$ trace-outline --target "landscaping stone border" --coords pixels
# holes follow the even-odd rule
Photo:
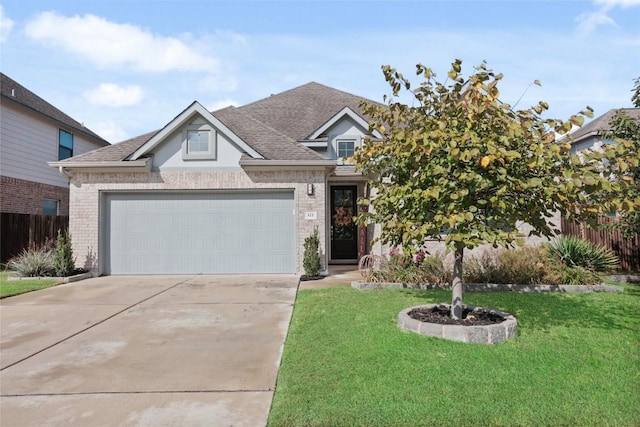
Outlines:
[[[491,291],[535,293],[544,292],[557,292],[576,293],[599,292],[624,292],[622,287],[604,284],[590,286],[584,285],[528,285],[506,284],[493,284],[467,283],[463,285],[463,291]],[[445,289],[450,290],[451,286],[445,286],[434,284],[427,284],[413,285],[402,283],[380,282],[382,283],[355,281],[351,283],[351,287],[360,290],[387,289],[393,289],[402,288],[423,290],[440,289]]]
[[[427,336],[468,343],[479,344],[496,344],[516,337],[517,333],[517,319],[511,314],[497,310],[481,307],[485,310],[489,310],[505,320],[500,323],[488,325],[444,325],[419,321],[410,317],[408,314],[411,310],[418,308],[431,308],[441,304],[430,304],[407,308],[398,314],[398,324],[401,329]],[[478,307],[464,305],[468,308],[472,310]]]
[[[93,273],[89,272],[85,272],[71,276],[63,277],[20,277],[10,276],[6,279],[9,281],[30,280],[39,280],[37,279],[46,280],[56,280],[59,284],[75,282],[93,277]]]

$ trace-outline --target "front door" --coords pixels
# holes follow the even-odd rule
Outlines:
[[[357,213],[357,186],[331,186],[331,260],[357,260],[357,226],[353,220]]]

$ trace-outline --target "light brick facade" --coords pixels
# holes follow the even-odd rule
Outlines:
[[[69,188],[62,187],[5,176],[0,176],[0,211],[5,212],[25,214],[43,214],[43,203],[44,199],[54,200],[58,201],[59,215],[69,215]]]
[[[297,273],[303,272],[303,240],[312,233],[315,226],[318,227],[321,246],[320,250],[323,267],[327,265],[325,242],[325,202],[326,198],[325,183],[325,169],[309,169],[303,170],[248,171],[240,169],[236,170],[201,172],[153,172],[99,173],[76,173],[72,176],[70,188],[71,210],[69,227],[77,266],[100,274],[101,245],[100,236],[100,193],[113,191],[178,190],[289,189],[294,190],[294,200],[296,212],[296,235]],[[315,211],[318,217],[313,220],[305,220],[305,212]],[[307,195],[307,186],[314,183],[314,195]]]

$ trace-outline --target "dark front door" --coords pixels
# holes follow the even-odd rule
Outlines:
[[[357,213],[357,186],[331,186],[331,260],[353,260],[357,259],[357,226],[353,220]]]

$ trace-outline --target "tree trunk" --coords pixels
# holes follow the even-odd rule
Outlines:
[[[463,252],[464,248],[462,247],[456,249],[454,263],[454,271],[452,287],[451,317],[454,319],[461,319],[463,311],[462,301],[463,293],[462,287],[463,283],[462,279],[463,265]]]

